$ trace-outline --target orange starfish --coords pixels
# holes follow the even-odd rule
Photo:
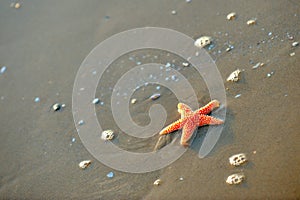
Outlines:
[[[177,107],[178,107],[178,111],[181,115],[181,118],[163,129],[163,130],[158,134],[163,135],[170,133],[179,129],[182,129],[182,132],[180,144],[184,146],[189,146],[188,142],[191,138],[195,130],[198,126],[211,125],[216,125],[224,123],[224,121],[207,115],[208,114],[215,108],[218,108],[220,104],[217,100],[213,100],[206,105],[195,111],[191,111],[193,110],[187,105],[183,103],[179,103]]]

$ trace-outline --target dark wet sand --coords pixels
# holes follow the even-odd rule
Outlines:
[[[0,67],[7,66],[7,71],[0,76],[0,137],[0,199],[7,199],[295,199],[300,198],[300,173],[299,98],[300,72],[298,64],[300,60],[299,47],[291,48],[292,42],[300,40],[300,4],[298,0],[283,1],[210,1],[194,0],[188,4],[184,0],[172,1],[42,1],[21,1],[22,5],[18,10],[11,8],[9,1],[0,1]],[[94,160],[93,164],[87,169],[83,171],[78,168],[78,163],[82,160],[93,158],[81,143],[74,126],[71,107],[73,83],[79,66],[91,50],[100,42],[114,34],[133,28],[149,26],[170,28],[194,37],[201,35],[210,35],[215,39],[216,47],[208,53],[215,59],[227,89],[227,116],[224,130],[219,141],[207,158],[199,159],[195,150],[203,138],[206,128],[201,128],[191,148],[178,160],[162,170],[145,174],[131,174],[115,171]],[[249,163],[239,168],[229,167],[228,157],[239,152],[248,153]],[[246,174],[246,182],[238,186],[228,186],[225,182],[226,177],[232,173],[242,171]],[[240,82],[234,84],[225,82],[228,75],[237,68],[244,69]],[[61,112],[54,113],[49,111],[51,105],[56,102],[66,103],[66,108]],[[165,98],[159,100],[170,108],[175,107],[178,101],[174,98],[168,99],[169,93],[165,91]],[[198,98],[201,104],[207,103],[209,96],[205,88],[199,88]],[[234,10],[239,15],[235,21],[226,21],[226,15]],[[251,18],[257,18],[257,25],[247,28],[246,21]],[[264,62],[265,66],[254,71],[251,67],[258,62]],[[235,47],[231,52],[225,52],[225,43],[229,43]],[[153,187],[153,181],[160,177],[163,181],[159,187]],[[114,179],[107,179],[106,174],[112,170],[116,173]],[[179,116],[174,112],[169,121],[174,120]],[[33,102],[37,95],[42,100],[38,103]],[[294,36],[294,40],[287,39],[287,33]],[[269,72],[275,72],[270,78],[266,78]],[[176,16],[171,14],[171,10],[177,10]],[[71,142],[72,137],[76,137],[76,143]],[[108,127],[114,123],[107,120]],[[195,77],[191,73],[192,85]],[[240,98],[233,98],[237,94],[241,94]],[[290,52],[295,52],[295,56],[291,57]],[[183,176],[183,181],[178,180]]]

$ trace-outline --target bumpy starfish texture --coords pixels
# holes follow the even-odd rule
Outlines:
[[[189,143],[188,143],[192,136],[195,130],[198,126],[211,125],[218,125],[224,123],[224,121],[207,115],[208,114],[214,109],[219,107],[220,103],[216,100],[213,100],[206,105],[195,111],[191,111],[193,110],[187,105],[183,103],[179,103],[177,107],[178,107],[178,112],[181,114],[181,118],[163,129],[159,134],[162,135],[168,134],[179,129],[182,129],[182,132],[180,144],[184,146],[189,146]]]

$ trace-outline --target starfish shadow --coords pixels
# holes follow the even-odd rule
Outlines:
[[[234,121],[234,117],[233,114],[230,109],[227,108],[226,118],[223,129],[221,135],[216,144],[208,155],[208,156],[212,155],[217,151],[224,146],[227,146],[233,143],[234,143],[234,136],[233,132],[230,127],[231,127],[232,122]],[[209,126],[205,126],[203,127],[199,127],[195,132],[190,144],[190,149],[198,153],[199,152],[207,133]]]

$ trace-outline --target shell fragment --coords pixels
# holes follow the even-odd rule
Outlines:
[[[52,108],[55,112],[56,111],[60,110],[62,106],[60,105],[62,104],[56,103],[52,106]]]
[[[254,19],[250,19],[252,20],[248,20],[247,23],[248,26],[253,25],[257,24],[256,23],[256,20]]]
[[[238,174],[233,174],[229,176],[228,177],[226,181],[226,183],[230,184],[231,185],[236,185],[242,183],[242,182],[245,178],[245,175],[241,173],[236,173]]]
[[[246,162],[247,162],[247,158],[245,154],[243,153],[238,154],[234,155],[229,158],[229,163],[234,166],[239,166]]]
[[[19,9],[21,6],[21,4],[19,3],[15,3],[14,7],[15,9]]]
[[[114,132],[111,130],[106,130],[102,132],[101,139],[106,141],[111,140],[114,138]]]
[[[95,98],[92,102],[94,104],[98,104],[100,102],[99,98]]]
[[[264,66],[264,63],[260,62],[259,62],[253,66],[252,69],[256,69],[256,68]]]
[[[188,67],[189,65],[189,63],[188,62],[184,62],[181,64],[185,67]]]
[[[299,45],[299,42],[293,42],[292,45],[292,47],[295,47]]]
[[[231,73],[227,79],[227,81],[237,82],[239,79],[239,75],[241,71],[239,70],[241,69],[239,69],[235,70],[235,71]]]
[[[79,167],[82,169],[84,169],[88,167],[91,163],[91,160],[83,160],[85,161],[81,161],[79,164]]]
[[[158,186],[161,184],[161,179],[158,179],[154,181],[153,185]]]
[[[135,104],[137,101],[137,99],[133,98],[135,99],[131,99],[131,104]]]
[[[236,13],[234,12],[232,12],[227,15],[227,20],[232,20],[236,18]]]
[[[201,48],[203,48],[208,45],[212,43],[212,38],[208,36],[203,36],[199,38],[194,42],[194,44],[195,46]]]
[[[155,93],[157,94],[154,94],[149,97],[151,100],[155,100],[159,98],[161,95],[159,93]]]

